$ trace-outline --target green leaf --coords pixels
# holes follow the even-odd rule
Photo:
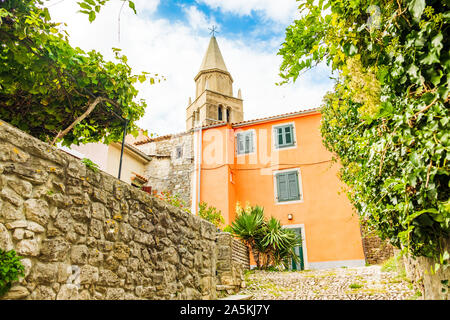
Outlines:
[[[137,13],[137,12],[135,8],[135,5],[133,1],[128,0],[129,7],[133,10],[136,15]]]
[[[91,22],[91,23],[95,20],[96,16],[96,15],[94,11],[90,11],[89,14],[89,22]]]
[[[425,4],[425,0],[413,0],[409,2],[408,8],[412,15],[415,19],[419,19],[421,16],[425,8],[426,2]]]
[[[92,8],[89,4],[81,2],[78,2],[78,3],[81,8],[89,10],[89,11],[93,9]]]

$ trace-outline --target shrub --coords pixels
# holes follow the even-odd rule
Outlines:
[[[12,283],[18,280],[20,276],[24,276],[24,268],[20,261],[22,257],[16,256],[16,252],[13,250],[7,251],[0,249],[0,297],[7,293],[11,287]]]
[[[218,228],[224,224],[225,222],[223,216],[221,215],[221,211],[216,208],[212,206],[207,206],[209,205],[205,202],[201,202],[199,205],[199,216],[204,219],[212,223]]]
[[[95,172],[98,172],[99,170],[99,169],[98,165],[89,159],[87,158],[83,158],[81,161],[87,168]]]
[[[294,248],[301,245],[301,239],[291,229],[282,228],[280,221],[272,216],[267,222],[264,218],[264,208],[258,206],[250,207],[248,204],[245,209],[241,208],[238,204],[237,209],[238,216],[232,224],[230,228],[233,233],[244,241],[252,252],[253,256],[258,268],[262,268],[267,269],[271,267],[275,268],[282,265],[287,268],[291,259],[297,262],[301,259],[294,253]]]
[[[154,196],[168,203],[181,209],[186,212],[191,213],[191,211],[189,207],[183,199],[177,194],[173,194],[168,191],[163,191],[158,194],[158,192],[154,190]]]

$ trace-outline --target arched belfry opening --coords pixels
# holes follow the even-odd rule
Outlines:
[[[219,105],[218,108],[218,117],[217,117],[219,121],[222,121],[223,119],[223,109],[222,105]]]

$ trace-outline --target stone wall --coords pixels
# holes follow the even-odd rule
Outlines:
[[[363,237],[362,242],[363,240],[363,246],[366,262],[370,264],[378,264],[382,263],[390,258],[394,255],[393,246],[386,241],[381,240],[378,236],[370,235],[372,236],[367,236]]]
[[[432,259],[423,257],[413,258],[409,256],[403,256],[403,261],[408,279],[412,280],[415,285],[422,293],[423,300],[449,300],[450,296],[449,292],[450,286],[450,267],[444,270],[443,268],[439,269],[436,273],[432,273],[431,269],[435,267],[435,263]],[[444,248],[450,253],[450,239],[444,240]],[[446,281],[445,285],[440,281]]]
[[[230,233],[223,232],[217,234],[217,291],[219,296],[224,296],[224,295],[237,293],[241,288],[245,287],[244,274],[244,270],[249,270],[249,256],[247,247],[241,242],[233,237]]]
[[[145,186],[151,186],[153,190],[160,191],[170,191],[174,194],[178,194],[190,207],[191,203],[192,177],[194,169],[193,132],[186,132],[175,135],[170,135],[154,139],[144,144],[136,145],[140,150],[152,157],[152,161],[146,166],[144,175],[148,180]],[[181,155],[176,151],[181,149]]]
[[[0,247],[7,250],[14,249],[24,258],[25,275],[4,298],[9,299],[214,299],[216,295],[216,228],[210,223],[167,204],[103,172],[94,172],[75,158],[26,134],[4,122],[0,121]]]

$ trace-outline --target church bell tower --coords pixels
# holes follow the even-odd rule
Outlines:
[[[196,86],[195,97],[193,101],[189,97],[189,104],[186,111],[186,129],[188,130],[201,125],[207,125],[216,121],[235,122],[243,121],[243,102],[240,89],[239,88],[237,97],[233,97],[233,86],[232,88],[233,79],[226,67],[216,39],[213,33],[211,38],[205,55],[201,64],[200,69],[194,79]]]

